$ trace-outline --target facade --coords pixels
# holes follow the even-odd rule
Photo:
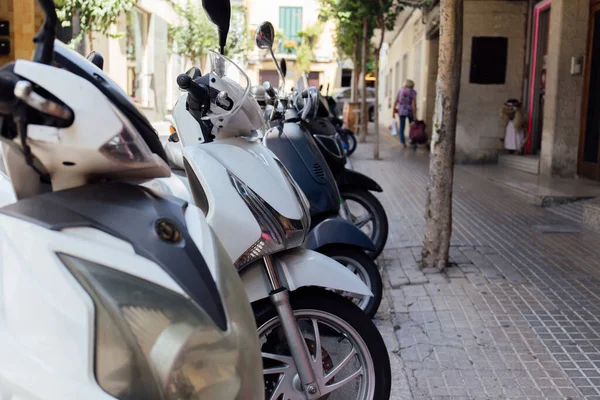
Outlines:
[[[274,26],[277,33],[285,35],[286,41],[295,40],[298,44],[301,40],[297,33],[317,23],[319,19],[320,7],[317,0],[277,0],[273,1],[257,0],[245,0],[244,4],[247,11],[247,19],[251,37],[253,38],[257,27],[262,21],[270,21]],[[308,77],[310,84],[316,86],[323,84],[325,89],[329,84],[330,89],[340,87],[342,82],[342,70],[338,65],[338,60],[334,41],[335,27],[331,21],[324,24],[323,31],[314,48],[314,56]],[[279,80],[275,66],[267,52],[254,48],[249,54],[247,72],[253,84],[262,84],[265,80],[276,86]],[[301,74],[298,70],[296,63],[296,53],[294,49],[286,50],[283,43],[278,43],[274,49],[278,60],[282,57],[286,58],[288,73],[286,79],[286,88],[292,88]]]
[[[465,0],[464,9],[463,56],[459,106],[457,123],[456,160],[463,163],[488,161],[497,159],[500,140],[503,135],[503,124],[498,115],[498,110],[508,98],[521,98],[523,81],[527,9],[527,3],[520,1],[495,1]],[[398,18],[396,32],[386,33],[387,50],[384,54],[386,66],[381,68],[380,77],[385,89],[381,95],[382,121],[391,121],[393,104],[396,93],[405,79],[413,79],[417,93],[417,118],[425,121],[431,132],[435,102],[435,90],[439,45],[439,5],[430,10],[406,9]],[[505,64],[504,71],[498,71],[494,77],[488,69],[502,60]],[[505,53],[498,60],[498,53]],[[486,80],[487,76],[494,79]]]
[[[465,0],[462,69],[456,143],[456,163],[495,162],[499,160],[504,164],[542,175],[566,177],[580,176],[598,180],[600,176],[600,97],[600,86],[600,0]],[[381,59],[380,81],[384,89],[380,95],[382,122],[390,124],[392,116],[392,105],[396,92],[405,78],[414,79],[418,96],[418,118],[425,119],[430,133],[433,119],[438,44],[439,8],[435,7],[424,11],[407,9],[398,18],[396,31],[387,33]],[[527,139],[523,155],[506,155],[503,149],[504,124],[498,115],[504,101],[512,98],[521,100],[527,121],[525,128]]]
[[[84,48],[85,53],[95,49],[104,56],[104,69],[113,80],[117,83],[129,94],[151,122],[163,121],[179,96],[179,92],[175,81],[176,77],[190,67],[182,57],[172,53],[168,33],[168,26],[177,23],[177,17],[169,0],[139,0],[138,4],[122,17],[111,32],[124,34],[120,39],[111,39],[97,35],[93,38],[92,45],[86,38]],[[37,5],[37,0],[9,0],[0,2],[0,21],[9,21],[9,36],[0,36],[0,44],[8,42],[10,47],[10,53],[5,55],[0,54],[0,66],[17,58],[30,59],[33,51],[33,37],[43,22],[43,16]],[[61,32],[66,35],[63,39],[70,40],[69,32]]]
[[[94,38],[92,47],[87,43],[87,50],[92,49],[101,53],[105,59],[104,68],[108,75],[126,91],[151,122],[160,122],[166,118],[180,94],[176,82],[176,77],[192,66],[186,64],[184,58],[173,53],[168,33],[169,26],[177,23],[177,16],[168,0],[139,0],[136,6],[120,18],[118,24],[113,28],[113,32],[124,34],[119,40],[99,36]]]
[[[0,66],[17,59],[31,59],[34,49],[33,38],[41,26],[43,19],[43,14],[39,8],[36,0],[4,0],[0,2]]]

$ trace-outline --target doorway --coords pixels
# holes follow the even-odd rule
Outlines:
[[[534,10],[534,24],[532,57],[530,77],[529,102],[528,117],[528,132],[529,134],[526,149],[528,154],[539,155],[541,150],[543,126],[543,121],[544,117],[543,113],[545,101],[548,46],[549,31],[551,4],[551,0],[545,0],[537,5]]]
[[[578,166],[579,174],[588,178],[600,180],[600,0],[596,0],[592,2],[591,7],[588,37],[588,44],[584,82],[584,95],[582,107],[581,131]]]

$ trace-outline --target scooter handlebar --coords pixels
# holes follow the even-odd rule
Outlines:
[[[177,83],[180,89],[187,91],[190,95],[194,97],[197,102],[202,103],[209,98],[209,91],[206,85],[195,82],[189,75],[185,74],[180,74],[177,78]]]

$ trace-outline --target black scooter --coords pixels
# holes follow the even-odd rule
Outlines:
[[[292,98],[278,98],[276,91],[267,82],[265,86],[271,105],[267,110],[270,129],[266,132],[263,142],[280,160],[303,191],[310,203],[311,219],[311,230],[305,243],[306,248],[318,251],[331,257],[356,273],[370,288],[375,296],[368,298],[358,299],[358,304],[369,316],[374,316],[379,306],[382,296],[382,282],[378,267],[366,253],[376,251],[374,244],[360,229],[348,221],[339,217],[341,201],[340,193],[334,177],[310,132],[301,123],[302,117],[320,107],[315,103],[308,105],[301,102],[301,97]],[[285,69],[285,62],[283,62],[282,74]],[[253,93],[260,91],[255,89]]]
[[[334,126],[342,141],[344,145],[344,149],[347,155],[349,156],[355,152],[357,145],[357,141],[354,132],[350,130],[343,127],[343,116],[337,107],[337,103],[335,99],[331,96],[329,96],[329,84],[328,84],[326,93],[325,98],[329,107],[331,114],[329,117],[330,121]],[[323,86],[324,85],[320,85],[319,92],[322,92]]]
[[[305,76],[297,82],[297,93],[303,93],[313,103],[319,104],[319,112],[309,112],[303,115],[301,123],[306,129],[310,131],[334,176],[343,200],[342,207],[342,215],[356,226],[364,231],[371,239],[375,245],[376,250],[368,253],[374,259],[380,255],[384,248],[387,240],[389,229],[387,215],[381,203],[370,191],[380,192],[384,191],[374,180],[365,175],[345,167],[347,160],[341,139],[335,127],[331,122],[332,116],[331,107],[315,87],[306,88],[307,81]]]

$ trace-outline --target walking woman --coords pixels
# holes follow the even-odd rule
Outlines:
[[[393,108],[393,119],[398,113],[400,121],[399,137],[401,142],[406,149],[407,146],[404,134],[406,126],[406,120],[408,119],[410,125],[413,122],[417,111],[416,100],[417,93],[414,89],[414,82],[408,78],[404,83],[403,87],[398,91]]]

